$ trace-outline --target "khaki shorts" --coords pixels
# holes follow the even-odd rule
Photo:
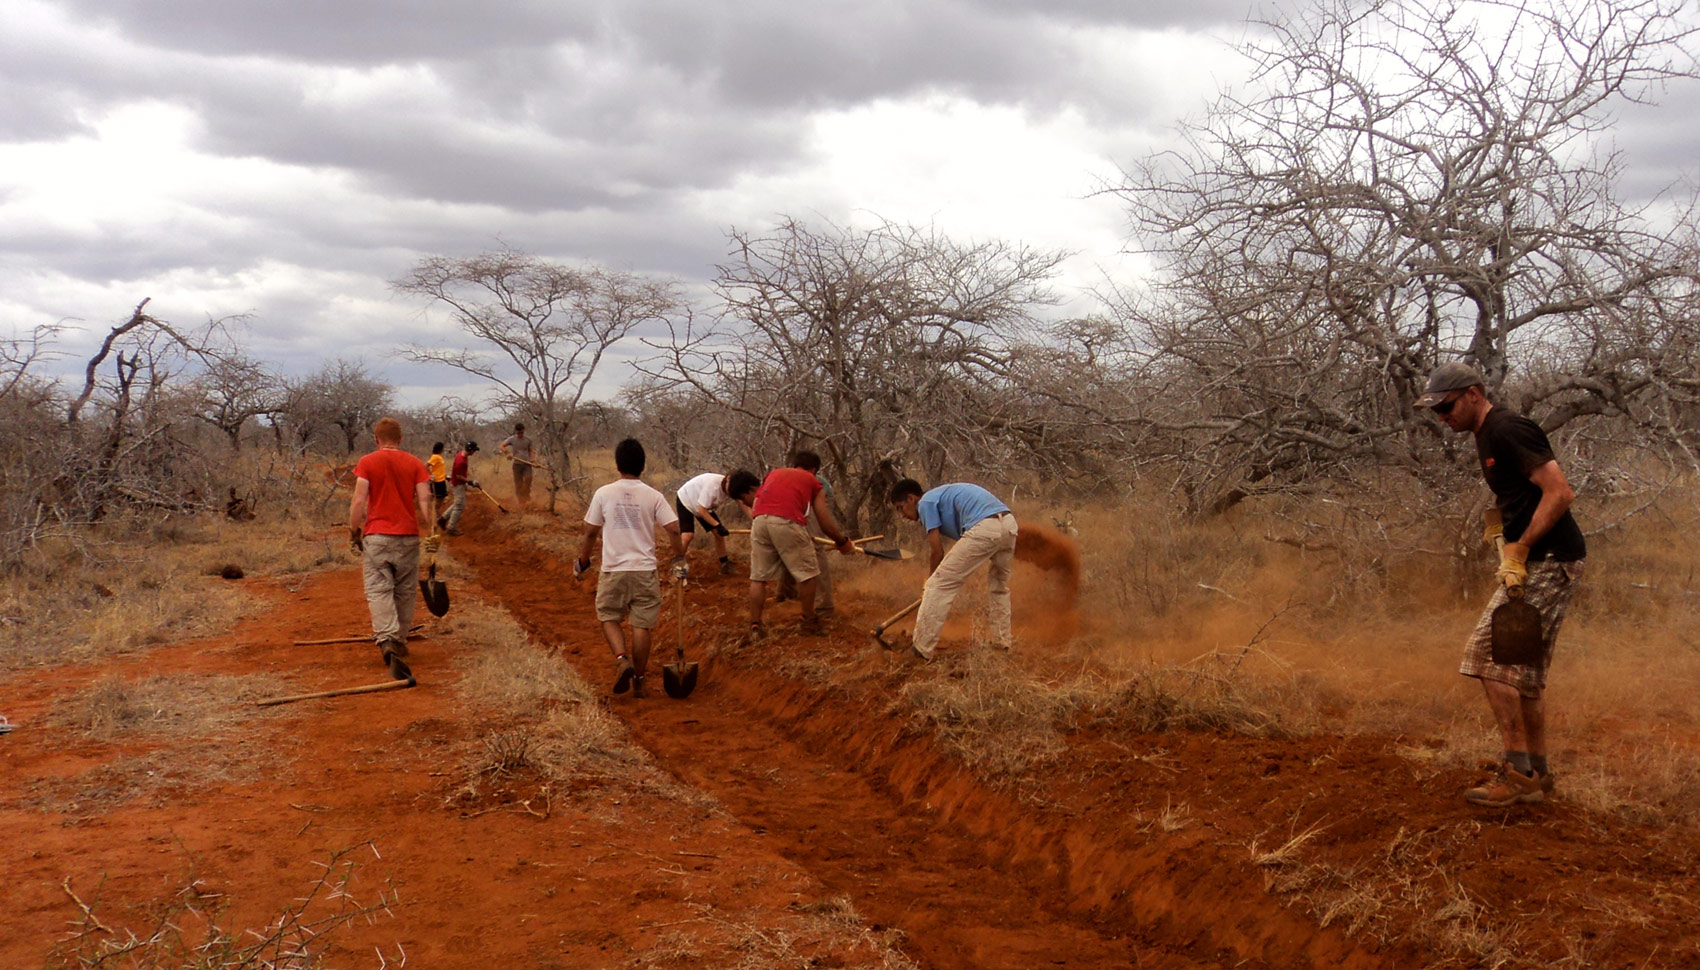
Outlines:
[[[598,620],[604,622],[621,622],[629,611],[632,626],[637,629],[652,629],[657,625],[661,600],[657,573],[653,570],[600,572],[595,601]]]
[[[1515,686],[1523,697],[1538,698],[1544,690],[1557,636],[1576,586],[1582,577],[1584,565],[1582,561],[1566,562],[1544,561],[1527,563],[1528,575],[1524,585],[1525,601],[1535,606],[1541,615],[1543,650],[1538,664],[1506,666],[1493,663],[1491,651],[1491,619],[1493,611],[1508,599],[1503,586],[1491,598],[1466,644],[1459,672],[1463,675]]]
[[[762,515],[754,517],[751,533],[751,581],[767,582],[779,579],[783,567],[799,583],[816,578],[820,574],[815,542],[804,525],[778,516]]]

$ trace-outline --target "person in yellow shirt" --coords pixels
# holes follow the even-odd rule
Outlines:
[[[446,443],[438,441],[434,445],[427,464],[433,501],[433,514],[441,528],[444,505],[448,499],[447,470],[443,453]]]

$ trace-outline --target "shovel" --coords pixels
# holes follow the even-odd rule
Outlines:
[[[1533,665],[1539,662],[1542,649],[1541,615],[1537,608],[1525,600],[1522,584],[1506,588],[1507,600],[1495,609],[1490,617],[1491,635],[1490,648],[1494,664],[1505,666]],[[1503,548],[1503,537],[1496,537],[1496,546]]]
[[[686,662],[684,658],[684,596],[686,581],[682,579],[678,583],[678,602],[677,606],[679,634],[676,646],[677,654],[675,662],[663,666],[663,684],[665,692],[668,696],[677,699],[685,699],[693,692],[697,684],[699,665],[695,662]]]
[[[506,509],[502,504],[489,493],[480,487],[476,487],[476,490],[495,505],[502,514],[509,514],[510,510]]]
[[[450,603],[448,591],[445,583],[436,578],[436,569],[435,554],[433,553],[427,565],[425,576],[419,580],[420,590],[427,609],[433,616],[442,617],[449,611]]]

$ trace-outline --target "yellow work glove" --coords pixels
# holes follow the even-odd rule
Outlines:
[[[1491,544],[1503,536],[1503,524],[1500,510],[1495,506],[1491,506],[1484,512],[1484,531],[1482,536],[1484,543]]]
[[[1501,560],[1496,576],[1506,588],[1522,586],[1527,577],[1526,563],[1530,547],[1520,542],[1508,542],[1500,548]]]
[[[441,546],[441,536],[437,534],[432,534],[425,539],[423,543],[424,549],[428,554],[435,554]]]

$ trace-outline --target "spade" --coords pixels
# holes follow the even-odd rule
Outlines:
[[[685,579],[680,579],[678,583],[678,600],[677,604],[678,622],[678,640],[676,646],[677,653],[675,662],[663,666],[663,687],[668,696],[677,699],[687,698],[694,690],[697,684],[699,665],[695,662],[685,662],[683,649],[685,636],[684,609]]]
[[[1542,620],[1539,610],[1524,599],[1524,588],[1520,585],[1506,587],[1507,601],[1495,608],[1490,618],[1491,635],[1490,647],[1493,663],[1504,666],[1531,665],[1539,662],[1542,648]],[[1504,544],[1503,537],[1496,537],[1496,546],[1502,549]]]
[[[429,612],[436,617],[445,616],[451,607],[446,583],[437,579],[435,557],[433,556],[427,567],[425,577],[419,580],[420,591]]]

